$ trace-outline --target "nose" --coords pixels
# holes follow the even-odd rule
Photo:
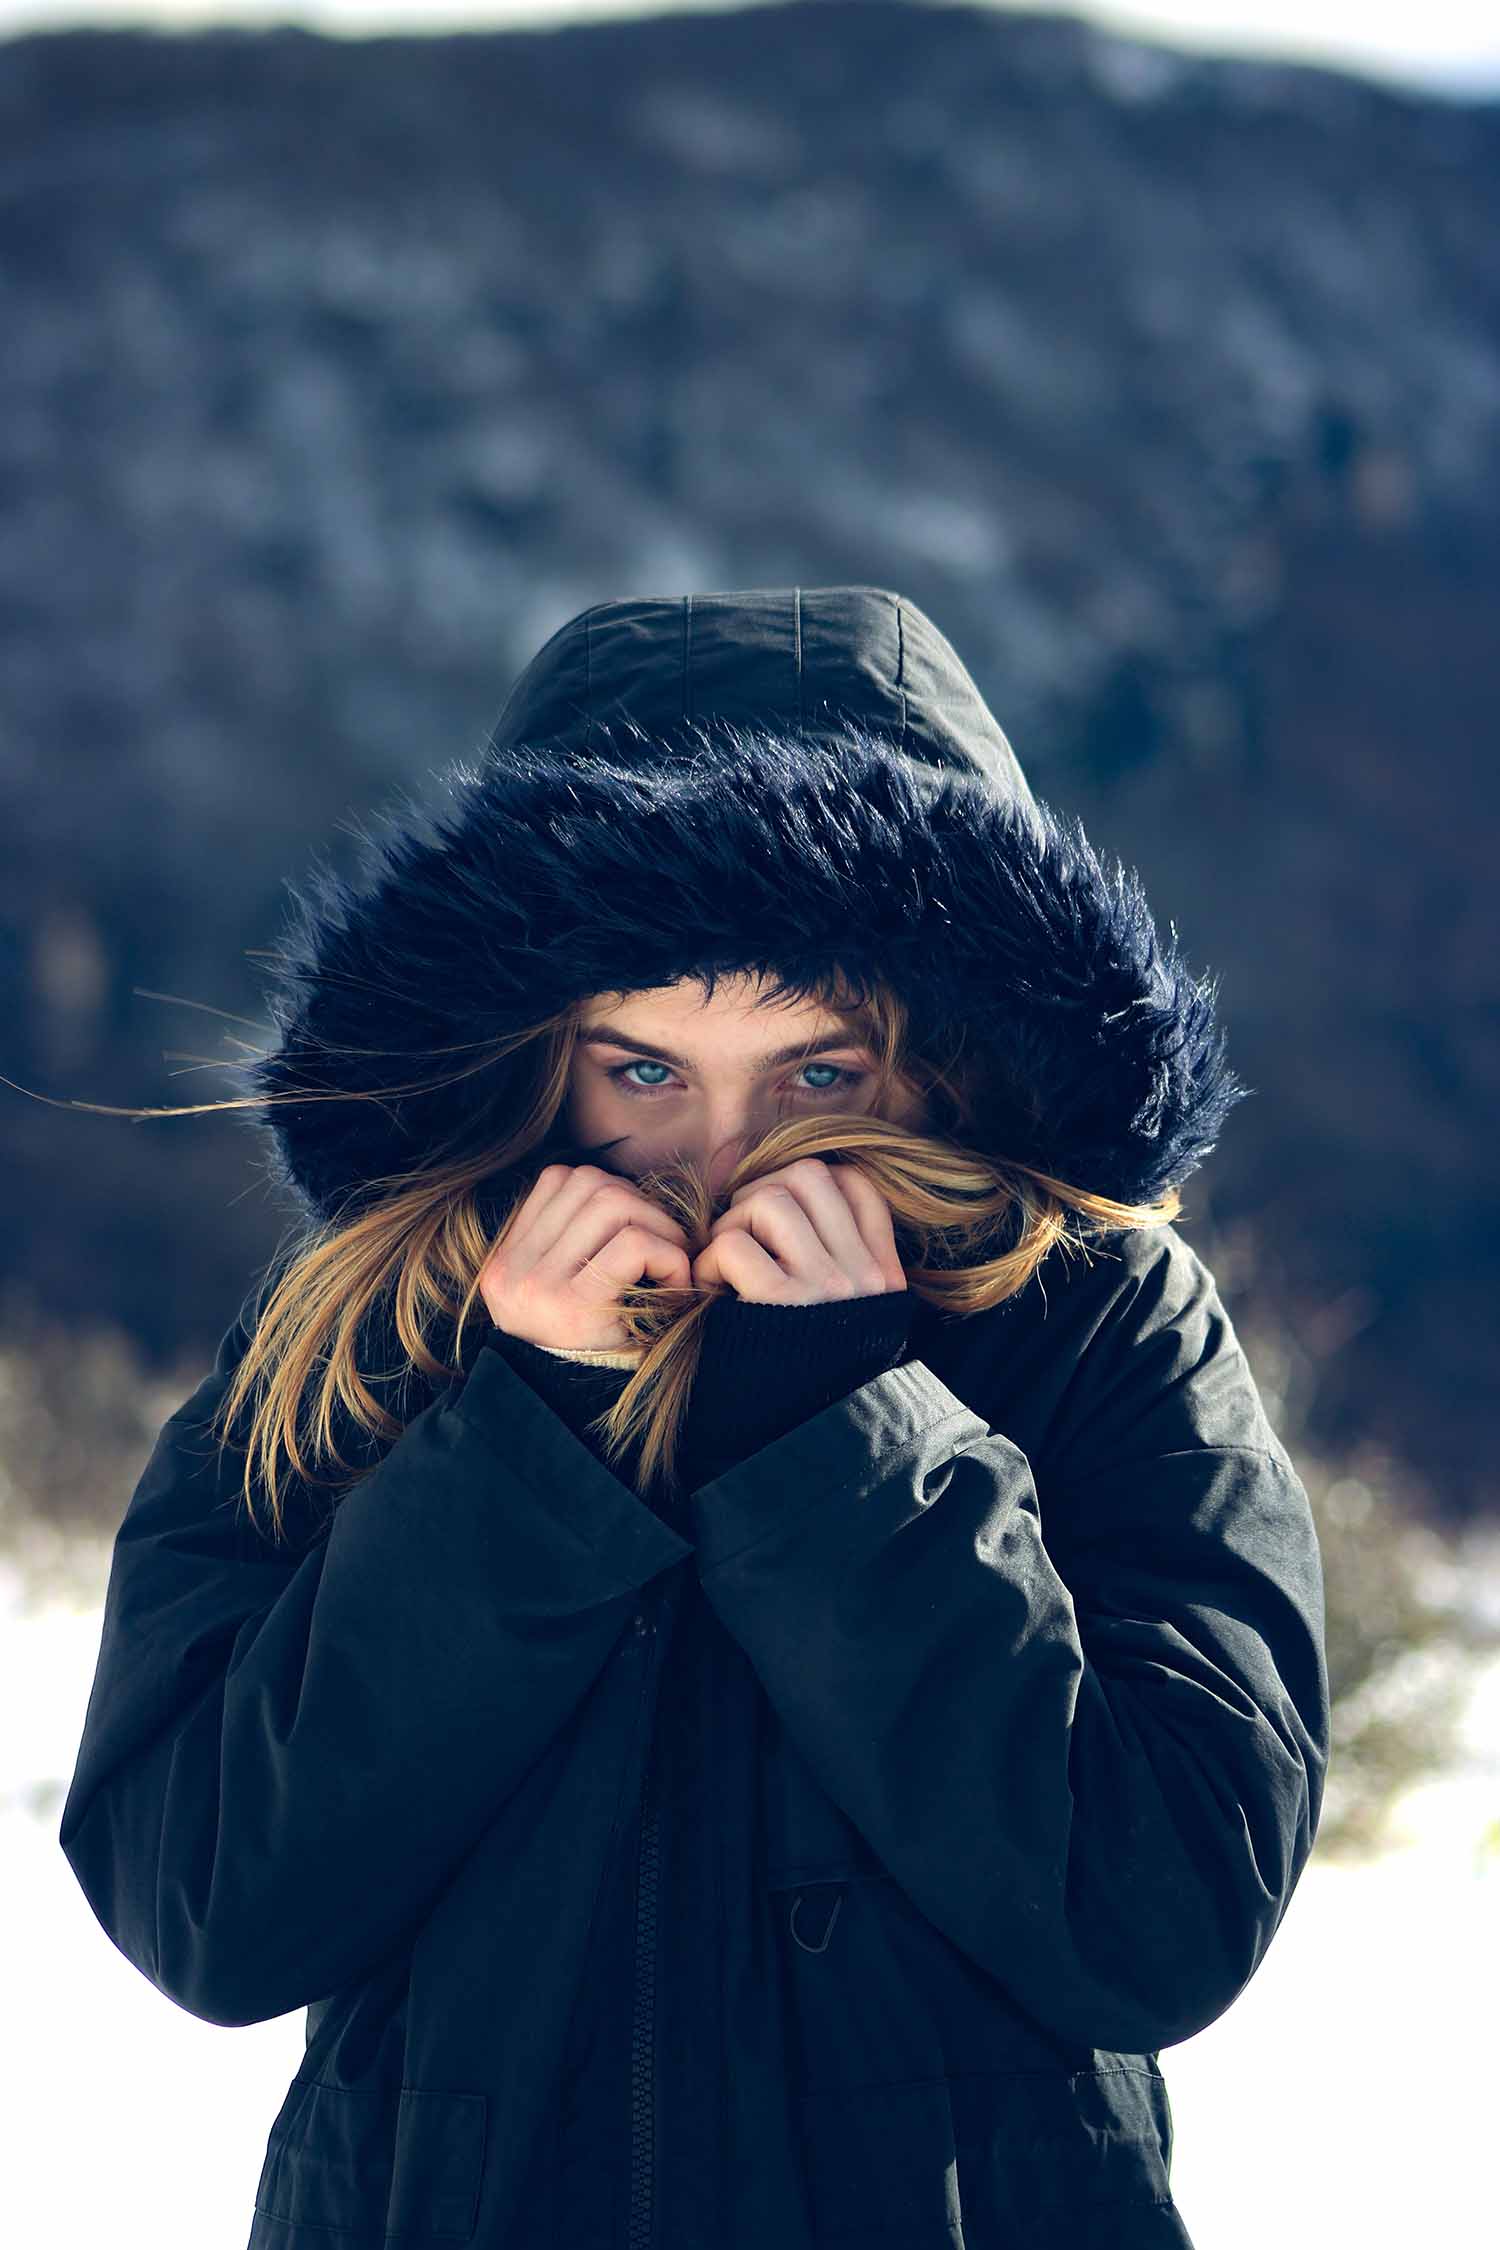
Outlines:
[[[736,1108],[732,1114],[706,1120],[700,1135],[686,1139],[679,1145],[678,1154],[701,1170],[711,1195],[717,1197],[737,1164],[765,1127],[759,1126],[747,1110]]]
[[[705,1174],[711,1196],[717,1197],[731,1173],[740,1160],[748,1143],[749,1134],[740,1134],[731,1141],[720,1146],[705,1166]]]
[[[674,1142],[672,1153],[681,1161],[692,1164],[705,1179],[711,1196],[718,1196],[733,1169],[776,1120],[778,1113],[775,1107],[763,1113],[732,1103],[719,1114],[704,1118],[699,1133],[684,1136]]]

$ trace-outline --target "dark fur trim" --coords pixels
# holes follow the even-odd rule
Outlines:
[[[773,969],[800,989],[835,962],[853,982],[883,976],[907,1003],[918,1051],[936,1056],[961,1040],[967,1061],[981,1063],[979,1146],[1126,1202],[1150,1201],[1184,1179],[1213,1148],[1229,1108],[1249,1092],[1225,1066],[1214,982],[1194,979],[1173,943],[1163,948],[1135,871],[1101,864],[1080,826],[1033,798],[992,718],[982,754],[967,766],[923,734],[906,701],[898,739],[883,695],[871,694],[874,724],[843,703],[835,720],[598,716],[602,679],[574,731],[521,742],[498,733],[477,760],[449,767],[435,811],[401,798],[357,883],[319,865],[294,899],[269,1004],[282,1044],[246,1071],[247,1091],[379,1089],[459,1072],[442,1090],[248,1112],[269,1141],[273,1173],[315,1221],[353,1213],[372,1179],[478,1145],[519,1102],[523,1056],[472,1071],[465,1043],[486,1042],[597,991],[662,987],[693,970]],[[953,656],[960,677],[939,683],[950,734],[957,694],[979,695]]]

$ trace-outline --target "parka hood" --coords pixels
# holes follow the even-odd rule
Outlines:
[[[318,865],[293,897],[267,1002],[281,1042],[244,1073],[252,1095],[362,1093],[362,1101],[311,1099],[247,1113],[269,1142],[272,1174],[315,1223],[353,1215],[376,1192],[371,1183],[480,1146],[512,1123],[535,1066],[522,1051],[475,1069],[482,1046],[596,992],[654,989],[699,970],[773,969],[800,982],[829,967],[886,980],[906,1005],[917,1052],[963,1056],[978,1072],[969,1144],[1127,1203],[1154,1201],[1206,1158],[1243,1087],[1225,1065],[1213,980],[1198,981],[1158,935],[1136,872],[1099,861],[1076,818],[1056,814],[1031,792],[1012,747],[947,639],[911,601],[878,587],[836,586],[617,599],[591,606],[558,629],[524,668],[479,755],[446,768],[435,807],[402,797],[355,880]]]

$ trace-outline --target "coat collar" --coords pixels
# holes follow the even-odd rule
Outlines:
[[[596,990],[660,987],[701,966],[879,972],[904,998],[921,1049],[963,1049],[981,1068],[976,1144],[1124,1202],[1155,1200],[1210,1153],[1230,1107],[1249,1092],[1226,1068],[1212,981],[1193,978],[1173,942],[1163,947],[1135,871],[1101,865],[1075,816],[1059,816],[1032,794],[1011,746],[946,637],[912,602],[879,587],[842,586],[614,600],[584,610],[556,631],[521,673],[480,756],[447,767],[433,808],[402,800],[355,881],[318,866],[293,896],[268,1003],[281,1043],[243,1073],[251,1094],[379,1090],[447,1076],[445,1087],[356,1102],[307,1101],[248,1113],[269,1142],[272,1172],[316,1222],[353,1213],[378,1180],[472,1145],[520,1100],[517,1059],[466,1071],[466,1043],[495,1039]]]

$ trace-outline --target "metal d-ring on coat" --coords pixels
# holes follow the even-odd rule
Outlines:
[[[804,1951],[820,1953],[826,1950],[842,1901],[842,1890],[835,1890],[821,1939],[815,1944],[799,1935],[797,1927],[797,1916],[804,1899],[804,1893],[798,1892],[792,1901],[789,1917],[789,1933]]]
[[[305,2010],[305,2052],[267,2137],[248,2250],[647,2250],[804,2250],[868,2239],[933,2250],[1192,2250],[1171,2186],[1172,2117],[1158,2057],[1230,2007],[1271,1945],[1314,1843],[1330,1740],[1320,1553],[1305,1489],[1268,1416],[1211,1274],[1177,1225],[1107,1231],[1078,1224],[1078,1244],[1003,1305],[959,1321],[900,1291],[842,1308],[714,1304],[690,1406],[691,1470],[675,1500],[649,1503],[586,1444],[545,1367],[488,1340],[410,1413],[332,1510],[294,1485],[286,1546],[273,1546],[236,1507],[241,1457],[217,1458],[204,1432],[256,1318],[247,1302],[197,1388],[162,1428],[115,1536],[98,1662],[58,1840],[104,1931],[163,1995],[206,2022],[239,2026]],[[876,972],[902,998],[919,1053],[963,1053],[974,1079],[968,1143],[1134,1204],[1187,1180],[1245,1092],[1226,1067],[1213,990],[1158,933],[1138,881],[1039,800],[953,647],[915,604],[881,587],[834,586],[602,601],[562,624],[522,671],[485,749],[389,824],[358,881],[318,868],[295,903],[268,995],[280,1043],[247,1069],[249,1091],[310,1096],[251,1114],[278,1181],[312,1225],[350,1216],[433,1153],[488,1149],[530,1090],[533,1057],[452,1066],[590,993],[661,987],[703,967]]]

